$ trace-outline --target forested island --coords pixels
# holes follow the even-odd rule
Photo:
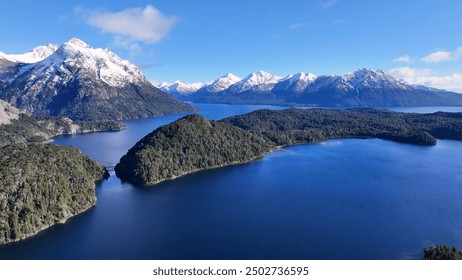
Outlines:
[[[58,146],[50,144],[13,144],[0,148],[0,244],[21,240],[55,224],[63,222],[67,219],[88,209],[96,203],[95,186],[97,182],[109,176],[106,169],[75,148]]]
[[[336,138],[377,138],[418,145],[436,145],[436,138],[445,139],[462,140],[462,113],[447,113],[439,112],[431,114],[399,113],[386,110],[365,109],[332,110],[328,109],[289,109],[281,111],[259,110],[247,114],[230,117],[219,121],[209,121],[198,115],[191,115],[155,130],[141,140],[123,156],[115,168],[116,174],[123,180],[139,185],[151,185],[196,171],[245,162],[259,158],[279,146],[313,143]]]

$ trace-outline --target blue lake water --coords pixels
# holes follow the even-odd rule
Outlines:
[[[71,219],[65,224],[55,226],[21,242],[0,246],[0,258],[5,259],[410,259],[420,258],[424,247],[440,243],[462,248],[462,142],[441,140],[434,147],[423,147],[375,139],[362,140],[348,139],[284,148],[251,163],[199,172],[149,188],[141,188],[123,183],[113,175],[97,189],[98,204],[88,211]],[[89,134],[55,138],[55,144],[75,146],[105,165],[115,165],[123,154],[142,137],[157,127],[182,117],[179,115],[126,122],[128,128],[122,132]],[[200,114],[213,120],[262,108],[283,109],[280,107],[254,106],[211,105],[195,104],[201,108]],[[404,110],[421,112],[446,111],[445,108],[409,108]]]

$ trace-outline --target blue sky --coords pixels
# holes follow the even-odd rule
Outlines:
[[[47,0],[37,1],[16,0],[3,3],[0,12],[0,51],[7,53],[24,53],[36,46],[51,43],[60,44],[76,36],[94,47],[108,48],[139,66],[150,80],[162,82],[178,79],[187,82],[212,80],[229,72],[242,77],[254,71],[263,70],[282,76],[298,72],[310,72],[316,74],[340,74],[362,68],[380,69],[410,82],[462,91],[462,0],[431,1],[427,0],[390,1],[342,0],[284,0],[222,1],[198,0],[106,1],[102,0],[58,1]]]

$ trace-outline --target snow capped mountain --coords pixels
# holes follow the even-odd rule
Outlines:
[[[57,45],[49,44],[50,45],[36,47],[32,51],[22,54],[5,54],[1,52],[0,53],[0,58],[1,58],[17,63],[28,63],[26,64],[35,63],[41,61],[53,54],[58,48],[58,46]]]
[[[282,79],[282,77],[277,76],[264,71],[260,71],[252,73],[240,81],[236,83],[226,90],[233,93],[240,93],[248,90],[255,91],[266,91],[271,90],[276,83]]]
[[[190,95],[199,91],[201,92],[214,93],[220,92],[227,89],[241,80],[240,78],[231,73],[226,74],[228,75],[223,76],[216,80],[212,82],[200,82],[188,84],[177,80],[173,82],[166,82],[159,84],[158,88],[165,92],[175,95],[181,95],[185,96]]]
[[[316,80],[317,76],[313,74],[300,72],[301,73],[293,74],[295,75],[290,75],[287,77],[279,81],[274,87],[275,90],[282,91],[290,91],[299,93],[304,91],[312,82]]]
[[[193,111],[192,107],[160,91],[149,83],[139,69],[128,61],[122,59],[107,49],[93,48],[76,37],[59,46],[51,55],[36,63],[1,66],[6,64],[0,62],[0,70],[4,67],[5,71],[0,71],[0,97],[12,104],[31,113],[43,115],[61,115],[84,120],[111,120],[130,119]],[[41,54],[46,55],[55,47],[49,47],[41,52],[36,50],[37,57]]]
[[[62,78],[75,78],[73,74],[79,75],[81,73],[72,73],[72,69],[85,69],[85,74],[92,73],[99,79],[113,87],[123,87],[128,84],[139,82],[146,82],[146,79],[139,69],[128,61],[122,59],[107,49],[93,48],[88,45],[79,39],[74,38],[59,47],[53,54],[44,60],[32,66],[36,72],[31,78],[43,76],[55,83],[62,81]]]
[[[205,82],[201,82],[189,84],[181,82],[177,80],[173,82],[165,82],[158,85],[158,88],[163,91],[168,93],[175,94],[184,95],[188,95],[196,92],[203,87],[209,84],[210,83]]]
[[[242,80],[238,77],[231,73],[229,73],[226,75],[221,77],[210,84],[204,87],[203,90],[204,90],[211,93],[216,93],[227,89],[231,86]]]
[[[462,95],[435,89],[420,87],[401,82],[380,70],[375,71],[368,69],[361,69],[341,75],[321,76],[302,72],[282,78],[276,76],[264,71],[259,71],[251,74],[227,88],[223,86],[221,91],[212,92],[204,89],[212,87],[213,83],[200,89],[194,93],[190,93],[185,100],[196,102],[209,103],[293,105],[340,107],[383,107],[406,106],[462,106]]]
[[[379,70],[375,71],[365,68],[350,72],[342,75],[320,76],[312,82],[306,91],[313,92],[328,88],[334,89],[342,92],[368,90],[374,89],[376,90],[380,89],[385,90],[409,90],[410,86],[409,85],[399,81],[393,77],[384,73],[383,71]]]
[[[364,68],[366,69],[357,70],[353,72],[345,74],[341,76],[341,81],[336,86],[353,88],[357,89],[368,88],[379,88],[400,89],[406,89],[407,85],[398,81],[398,80],[391,76],[386,74],[380,70],[375,71]]]

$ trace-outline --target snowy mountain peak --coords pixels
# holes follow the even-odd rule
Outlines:
[[[252,73],[245,78],[243,79],[246,80],[250,80],[254,81],[259,84],[269,82],[276,82],[282,78],[262,70],[261,70],[253,73]]]
[[[164,82],[158,85],[158,88],[163,91],[168,93],[184,95],[188,95],[193,93],[197,91],[201,88],[209,84],[209,83],[205,82],[191,83],[192,84],[183,83],[177,80],[176,81],[170,82]]]
[[[264,91],[271,90],[274,85],[283,78],[261,70],[250,74],[240,81],[230,87],[231,91],[236,92],[243,92],[251,89],[255,90]]]
[[[93,48],[78,38],[74,38],[57,47],[35,48],[35,53],[45,53],[49,50],[54,50],[53,54],[42,60],[35,63],[25,64],[0,60],[1,80],[0,98],[30,113],[46,115],[66,115],[72,118],[86,120],[107,120],[139,118],[190,111],[192,107],[175,99],[154,87],[148,81],[137,67],[128,61],[121,58],[107,49]]]
[[[144,76],[136,66],[128,61],[122,59],[112,52],[107,49],[93,48],[78,38],[73,38],[59,47],[54,54],[49,57],[35,66],[35,68],[50,72],[50,69],[55,69],[55,73],[62,73],[71,78],[73,69],[86,69],[85,73],[92,73],[104,82],[112,86],[118,87],[122,87],[128,84],[138,82],[145,82],[146,80]]]
[[[374,70],[363,68],[353,72],[347,73],[339,77],[337,84],[337,88],[352,89],[356,89],[358,90],[366,87],[369,88],[388,88],[403,89],[407,87],[407,85],[397,80],[393,77],[384,73],[382,70]]]
[[[73,38],[63,44],[79,48],[91,48],[88,44],[81,40],[77,38]]]
[[[238,82],[242,79],[238,77],[231,73],[229,73],[224,76],[221,77],[205,87],[205,90],[211,93],[214,93],[222,91],[227,89]]]
[[[381,70],[376,70],[376,71],[366,68],[362,68],[364,69],[359,69],[352,72],[347,73],[343,75],[342,76],[343,79],[354,79],[352,78],[361,79],[368,78],[375,77],[373,78],[380,77],[384,77],[388,76]]]
[[[309,83],[313,82],[317,77],[317,76],[311,73],[308,73],[300,72],[298,73],[297,73],[288,77],[287,79],[289,80],[290,84],[293,84],[299,81],[303,81]]]
[[[58,45],[49,44],[45,46],[40,46],[35,48],[31,51],[23,54],[8,54],[0,53],[0,57],[1,57],[15,63],[24,63],[28,64],[35,63],[41,61],[45,59],[51,55],[58,49]]]
[[[238,81],[242,79],[237,76],[231,73],[227,73],[227,74],[221,77],[221,78],[225,78],[229,80]]]
[[[287,77],[281,80],[275,85],[275,89],[279,90],[279,91],[283,90],[288,91],[286,90],[297,92],[301,92],[305,90],[310,84],[316,80],[317,76],[311,73],[306,73],[300,72],[295,74],[294,74]]]
[[[104,51],[101,49],[94,49],[89,45],[81,40],[76,38],[74,38],[62,44],[58,49],[56,53],[59,56],[63,58],[68,58],[77,55],[84,54],[87,56],[93,56],[95,55],[94,51],[96,50],[99,52]]]

